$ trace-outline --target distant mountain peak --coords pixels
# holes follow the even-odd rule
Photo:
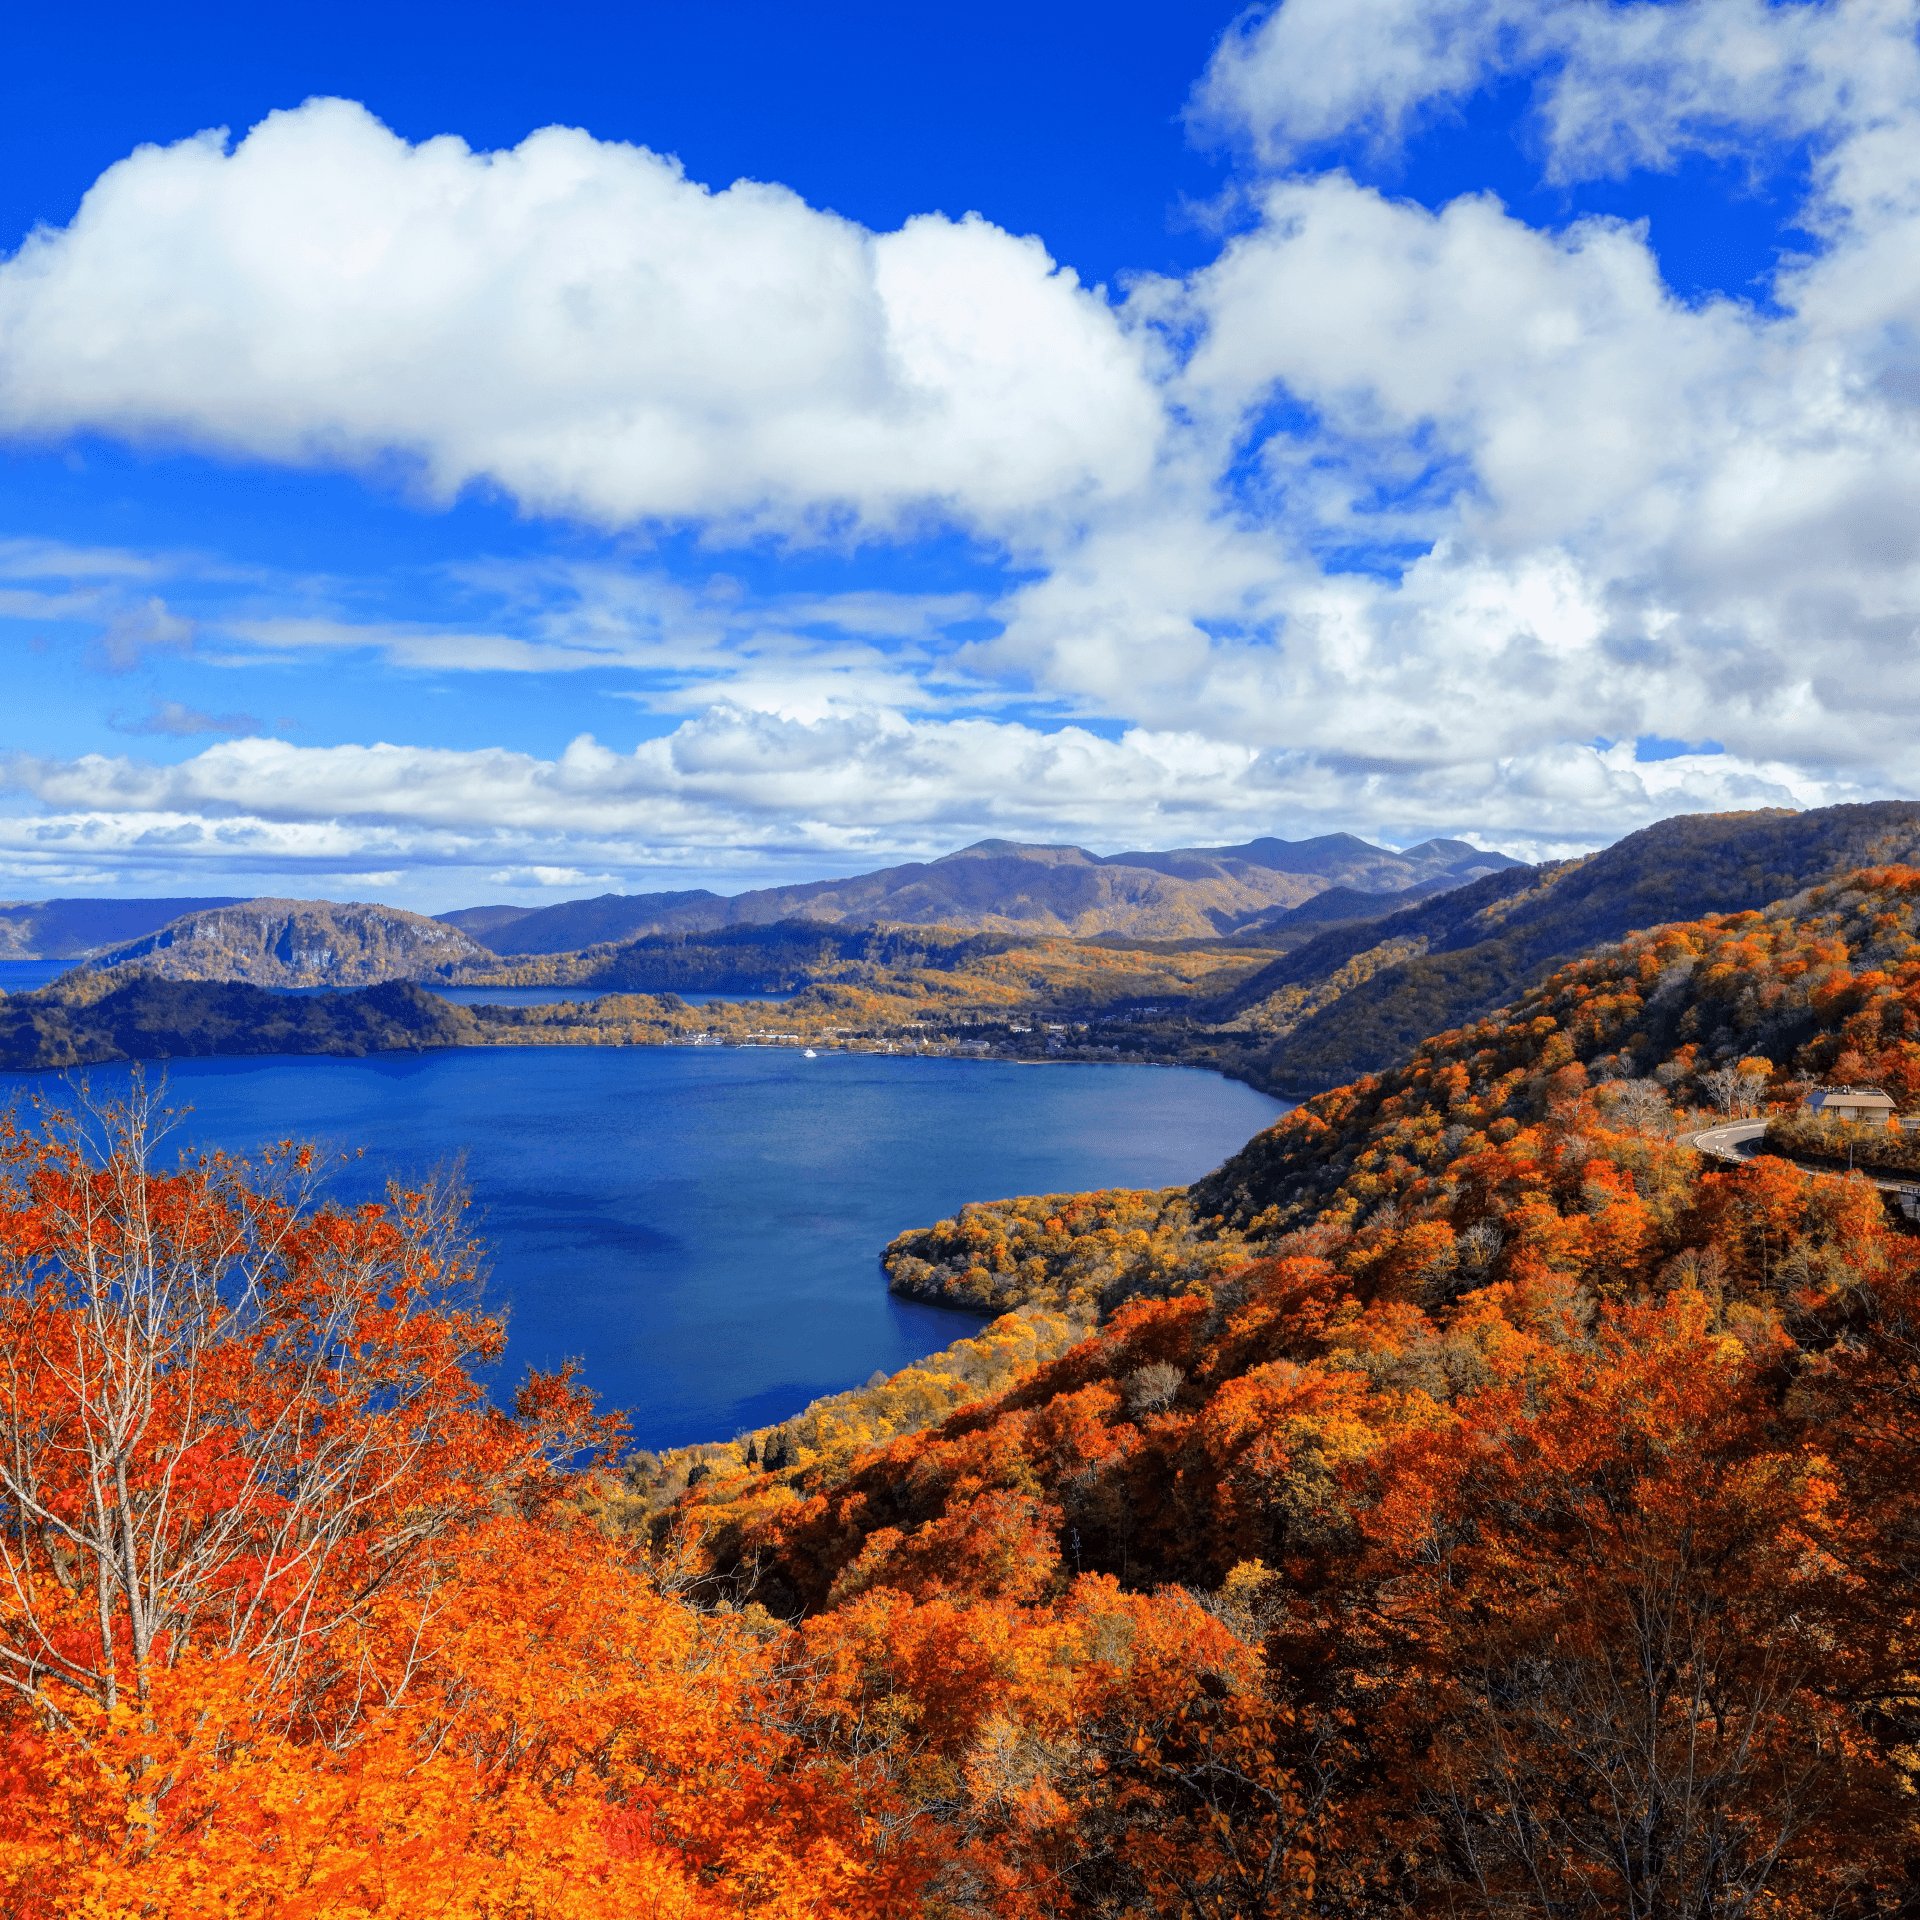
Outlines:
[[[1026,860],[1040,865],[1072,864],[1095,865],[1100,863],[1100,858],[1075,845],[1047,843],[1024,843],[1003,839],[987,839],[938,857],[925,865],[936,866],[972,858],[1005,858]]]
[[[1460,862],[1485,862],[1492,871],[1523,864],[1502,853],[1481,849],[1461,840],[1445,838],[1433,838],[1402,850],[1401,857],[1407,859],[1434,858]]]

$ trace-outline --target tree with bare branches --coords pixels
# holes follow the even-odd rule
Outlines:
[[[133,1097],[0,1125],[0,1681],[50,1711],[75,1694],[109,1710],[191,1649],[244,1655],[277,1680],[417,1563],[422,1543],[478,1511],[558,1446],[580,1444],[584,1408],[562,1383],[535,1383],[526,1420],[510,1420],[486,1404],[468,1368],[499,1353],[502,1328],[478,1314],[456,1190],[391,1191],[387,1203],[350,1210],[315,1203],[312,1151],[283,1146],[256,1168],[210,1153],[157,1173],[152,1163],[166,1117],[154,1096]]]
[[[856,1807],[828,1781],[790,1785],[795,1739],[775,1726],[779,1681],[761,1638],[684,1603],[643,1555],[609,1538],[584,1511],[581,1467],[620,1437],[567,1372],[529,1378],[510,1412],[491,1405],[470,1369],[500,1354],[502,1327],[479,1311],[474,1254],[448,1183],[349,1208],[323,1198],[312,1152],[282,1145],[250,1165],[215,1153],[158,1162],[168,1114],[138,1085],[131,1096],[0,1122],[0,1794],[0,1913],[26,1920],[76,1913],[273,1920],[296,1914],[680,1916],[808,1911],[824,1872],[837,1911],[871,1920],[900,1911],[927,1870],[913,1857],[876,1859]]]

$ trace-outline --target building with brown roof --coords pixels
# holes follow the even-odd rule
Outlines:
[[[1883,1121],[1897,1111],[1896,1102],[1880,1089],[1841,1086],[1816,1089],[1808,1097],[1806,1105],[1816,1115],[1851,1120],[1869,1119]]]

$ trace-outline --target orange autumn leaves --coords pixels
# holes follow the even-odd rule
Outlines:
[[[1097,1336],[1006,1393],[843,1465],[801,1473],[787,1506],[745,1501],[722,1479],[693,1500],[717,1564],[746,1565],[777,1604],[835,1611],[889,1589],[937,1607],[1060,1609],[1090,1568],[1163,1595],[1185,1586],[1263,1658],[1258,1687],[1223,1694],[1241,1746],[1207,1760],[1208,1820],[1241,1850],[1200,1870],[1192,1773],[1183,1805],[1135,1791],[1120,1755],[1104,1753],[1098,1790],[1061,1791],[1083,1843],[1124,1805],[1127,1845],[1101,1874],[1066,1869],[1075,1910],[1263,1913],[1312,1897],[1343,1913],[1873,1912],[1899,1892],[1914,1830],[1911,1588],[1920,1560],[1915,1496],[1916,1245],[1865,1182],[1812,1177],[1778,1161],[1714,1170],[1675,1137],[1667,1094],[1638,1104],[1591,1080],[1555,1015],[1535,1014],[1487,1034],[1443,1037],[1396,1083],[1352,1090],[1267,1137],[1326,1182],[1318,1215],[1268,1242],[1272,1256],[1189,1296],[1122,1308]],[[1262,1821],[1278,1823],[1289,1880],[1234,1878]],[[1810,990],[1801,1058],[1836,1049]],[[1720,927],[1663,931],[1655,958],[1689,942],[1711,955]],[[1143,1744],[1155,1782],[1170,1778],[1166,1730]],[[1661,1016],[1678,1027],[1704,1003],[1681,992]],[[1342,1098],[1368,1120],[1337,1133]]]
[[[1070,1661],[1055,1686],[1073,1703],[1071,1747],[1046,1696],[1000,1706],[978,1672],[952,1657],[871,1666],[903,1724],[976,1738],[982,1710],[1050,1791],[1028,1799],[1020,1850],[1114,1839],[1101,1870],[1063,1864],[1072,1911],[1178,1911],[1304,1913],[1309,1888],[1340,1912],[1831,1912],[1895,1888],[1913,1844],[1910,1571],[1916,1542],[1909,1326],[1919,1306],[1910,1244],[1882,1231],[1871,1295],[1855,1283],[1783,1287],[1758,1273],[1632,1301],[1582,1303],[1553,1274],[1494,1283],[1438,1317],[1391,1298],[1360,1306],[1327,1261],[1296,1255],[1254,1271],[1225,1319],[1185,1301],[1130,1308],[1105,1335],[996,1404],[889,1447],[832,1488],[762,1525],[752,1544],[800,1593],[828,1595],[808,1634],[844,1650],[857,1623],[884,1617],[889,1641],[936,1625],[1032,1633],[1085,1616],[1093,1580],[1060,1556],[1061,1540],[1170,1607],[1182,1582],[1244,1651],[1207,1672],[1195,1641],[1158,1698],[1137,1671],[1115,1703],[1136,1719],[1125,1744]],[[1186,1383],[1171,1410],[1130,1410],[1120,1386],[1150,1354],[1182,1367]],[[1727,1173],[1701,1207],[1722,1220],[1765,1220],[1780,1198]],[[1052,1522],[1023,1592],[995,1600],[1015,1545]],[[901,1791],[937,1798],[927,1776],[901,1774]]]
[[[18,1915],[888,1913],[925,1872],[912,1858],[877,1858],[861,1810],[818,1776],[799,1777],[773,1654],[740,1620],[703,1617],[659,1591],[644,1560],[563,1515],[561,1464],[613,1438],[565,1377],[530,1380],[512,1417],[489,1407],[466,1368],[497,1350],[500,1329],[464,1306],[463,1249],[446,1208],[419,1194],[351,1213],[309,1204],[303,1155],[255,1172],[215,1159],[157,1175],[145,1165],[153,1112],[139,1102],[81,1121],[0,1135],[7,1185],[0,1211],[0,1495],[7,1519],[0,1584],[0,1745],[8,1790],[0,1817],[0,1910]]]
[[[1920,878],[1861,875],[1784,913],[1657,930],[1561,973],[1508,1018],[1429,1042],[1406,1069],[1319,1099],[1253,1144],[1164,1229],[1181,1246],[1084,1341],[878,1445],[840,1433],[769,1475],[722,1447],[646,1545],[617,1535],[618,1496],[582,1463],[615,1440],[567,1377],[529,1380],[512,1415],[491,1409],[471,1379],[500,1337],[471,1300],[455,1212],[430,1194],[348,1214],[313,1204],[302,1159],[147,1171],[132,1112],[102,1142],[6,1135],[0,1215],[0,1554],[0,1914],[207,1914],[1167,1916],[1662,1915],[1867,1920],[1910,1898],[1916,1708],[1911,1594],[1920,1571],[1920,1244],[1863,1181],[1702,1164],[1673,1123],[1710,1063],[1773,1062],[1778,1090],[1812,1062],[1907,1059],[1920,966],[1905,959]],[[1033,1222],[1016,1207],[967,1211],[968,1258],[1058,1287],[1090,1244],[1065,1230],[1092,1204]]]
[[[782,1744],[754,1726],[767,1690],[764,1657],[608,1566],[601,1543],[567,1543],[507,1520],[462,1541],[445,1606],[374,1617],[351,1647],[329,1647],[343,1668],[296,1706],[263,1687],[259,1670],[239,1662],[183,1662],[157,1678],[145,1708],[69,1720],[16,1761],[3,1849],[13,1912],[302,1915],[492,1913],[705,1915],[745,1910],[771,1913],[886,1912],[889,1896],[864,1859],[857,1822],[834,1808],[796,1804],[777,1778]]]

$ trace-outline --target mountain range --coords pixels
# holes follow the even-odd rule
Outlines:
[[[987,840],[930,862],[904,864],[853,877],[749,891],[729,897],[702,890],[640,895],[610,895],[533,910],[488,905],[438,916],[504,956],[564,952],[656,933],[690,933],[797,918],[844,924],[940,925],[984,931],[1086,938],[1109,933],[1156,939],[1212,938],[1253,928],[1330,890],[1367,895],[1456,887],[1519,862],[1456,840],[1430,840],[1397,853],[1341,833],[1297,842],[1264,837],[1241,845],[1097,855],[1077,847]]]
[[[1096,855],[1079,848],[988,841],[941,858],[844,878],[725,896],[702,889],[569,901],[544,909],[492,904],[427,917],[373,904],[212,897],[111,900],[58,899],[0,904],[0,960],[87,958],[110,967],[136,958],[181,977],[229,977],[266,985],[360,985],[498,955],[510,957],[571,952],[657,934],[684,934],[797,920],[844,925],[900,924],[1073,937],[1108,934],[1157,939],[1214,938],[1229,931],[1262,945],[1300,920],[1377,915],[1518,863],[1454,840],[1432,840],[1398,853],[1344,834],[1297,842],[1266,838],[1238,846]],[[286,960],[294,952],[334,956],[322,965]],[[222,972],[225,959],[248,955],[240,972]],[[373,929],[364,953],[354,928]],[[210,917],[244,907],[235,921]],[[429,933],[435,923],[459,938]]]

